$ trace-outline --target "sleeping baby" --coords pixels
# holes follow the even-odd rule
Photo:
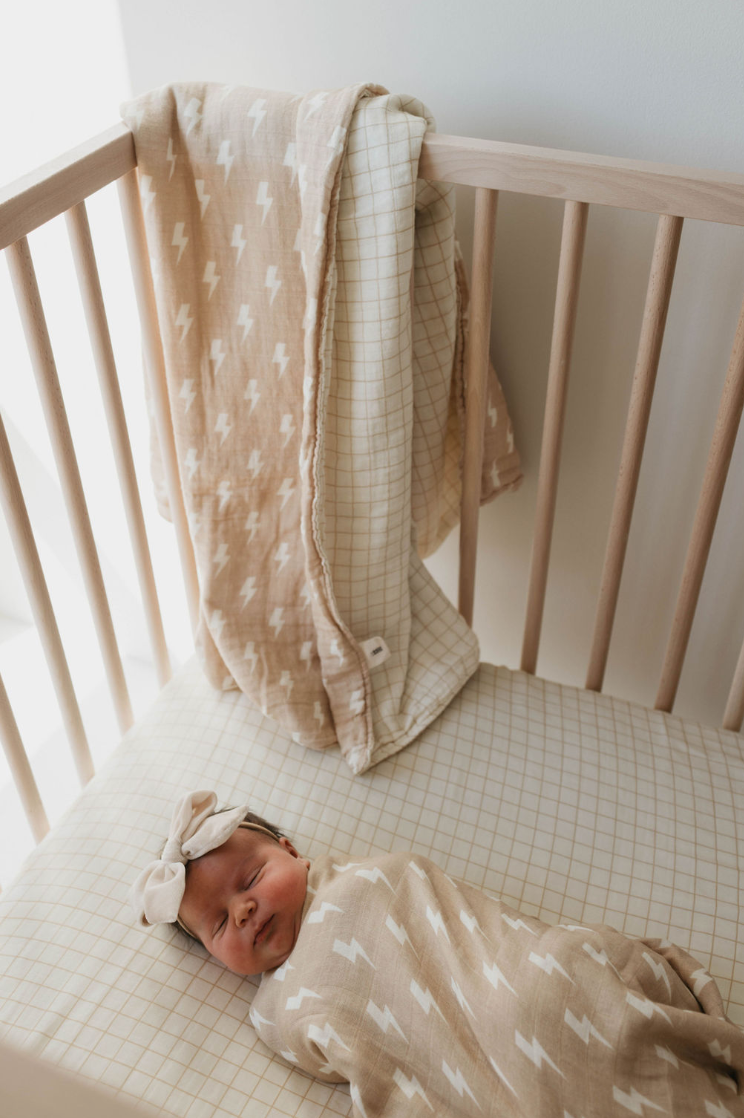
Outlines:
[[[130,895],[141,925],[173,922],[237,975],[264,975],[249,1014],[260,1039],[291,1065],[330,1083],[349,1081],[354,1114],[362,1118],[430,1115],[541,1118],[606,1118],[633,1115],[743,1116],[744,1033],[725,1016],[719,988],[698,962],[677,946],[660,939],[632,939],[605,925],[549,925],[447,875],[429,859],[407,851],[352,860],[326,855],[307,860],[279,829],[242,807],[216,812],[217,795],[202,790],[184,796],[175,807],[169,837],[160,858],[141,872]]]

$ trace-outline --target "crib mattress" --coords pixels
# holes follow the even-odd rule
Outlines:
[[[504,898],[510,904],[550,922],[602,922],[632,935],[664,936],[690,950],[717,980],[732,1020],[744,1026],[744,946],[738,864],[744,848],[744,738],[612,698],[484,664],[447,709],[412,745],[356,778],[337,751],[308,752],[237,692],[214,692],[194,658],[180,670],[0,898],[0,1036],[112,1089],[183,1118],[347,1115],[353,1111],[348,1088],[315,1081],[271,1053],[256,1036],[248,1015],[258,980],[237,977],[172,928],[136,929],[127,904],[127,889],[143,865],[159,854],[175,798],[186,789],[214,788],[223,803],[245,803],[279,825],[309,858],[327,851],[356,855],[411,849],[432,858],[448,873]]]

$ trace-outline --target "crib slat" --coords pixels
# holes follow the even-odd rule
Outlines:
[[[45,416],[90,605],[109,686],[121,731],[125,732],[133,722],[131,706],[108,603],[74,449],[27,239],[23,238],[6,249],[11,276]]]
[[[710,546],[744,403],[744,306],[743,302],[717,417],[676,606],[672,628],[667,647],[655,704],[656,709],[671,711],[679,681]]]
[[[458,608],[467,623],[472,626],[477,540],[484,438],[484,422],[487,393],[491,320],[493,258],[498,192],[476,187],[469,336],[466,375],[465,425],[460,528]]]
[[[156,304],[145,233],[144,221],[139,196],[137,172],[133,170],[120,178],[117,182],[142,330],[147,370],[155,414],[156,426],[162,457],[170,510],[176,532],[176,538],[192,628],[195,634],[198,620],[199,602],[199,590],[196,564],[188,526],[177,462],[174,433],[170,413],[163,350],[158,324]]]
[[[594,633],[586,682],[587,690],[600,691],[603,682],[642,458],[683,223],[683,218],[660,214],[658,223],[642,323],[630,402],[596,614]]]
[[[556,497],[561,444],[569,373],[588,211],[588,203],[567,201],[565,205],[548,378],[547,393],[538,484],[535,537],[533,541],[526,617],[520,669],[535,674],[543,612]]]
[[[723,728],[740,732],[744,721],[744,645],[743,643],[729,694],[722,724]]]
[[[0,500],[17,557],[55,691],[81,786],[94,775],[94,767],[86,735],[52,605],[3,421],[0,416]]]
[[[164,632],[126,422],[85,203],[81,202],[70,210],[65,215],[89,333],[114,452],[121,491],[136,564],[150,640],[159,682],[162,688],[171,676],[170,661]]]
[[[11,774],[34,838],[38,844],[50,830],[49,824],[21,738],[3,681],[0,675],[0,737]]]

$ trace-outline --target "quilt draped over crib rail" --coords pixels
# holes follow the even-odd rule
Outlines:
[[[478,641],[421,562],[457,523],[459,509],[468,287],[454,228],[455,187],[416,178],[423,135],[436,123],[422,103],[370,83],[301,95],[209,82],[163,86],[122,106],[122,117],[133,132],[180,474],[201,587],[197,644],[207,676],[216,688],[238,688],[312,749],[338,744],[356,774],[401,749],[442,711],[478,666]],[[521,474],[503,394],[490,368],[481,502],[519,485]],[[361,643],[381,636],[390,653],[384,663],[370,666]]]

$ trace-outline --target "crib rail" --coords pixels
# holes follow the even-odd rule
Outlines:
[[[472,621],[485,392],[489,347],[498,190],[562,199],[565,204],[550,358],[535,524],[521,666],[526,672],[536,671],[551,545],[568,383],[589,206],[599,204],[657,213],[659,217],[586,682],[593,691],[602,687],[683,222],[685,217],[744,226],[744,176],[442,135],[426,136],[418,172],[423,178],[475,187],[475,221],[467,379],[466,435],[460,544],[459,604],[464,617]],[[153,289],[138,190],[133,139],[127,127],[120,124],[0,191],[0,248],[5,248],[66,500],[120,726],[125,730],[132,717],[111,618],[26,236],[40,225],[65,213],[107,415],[160,685],[171,672],[84,200],[104,186],[117,181],[135,284],[147,366],[192,624],[197,622],[198,584],[178,474]],[[657,710],[672,709],[744,401],[744,307],[719,410],[656,701]],[[0,494],[47,658],[82,784],[94,769],[6,434],[0,420]],[[0,735],[35,837],[41,838],[49,825],[0,679]],[[723,727],[739,731],[744,717],[744,646],[724,714]]]

